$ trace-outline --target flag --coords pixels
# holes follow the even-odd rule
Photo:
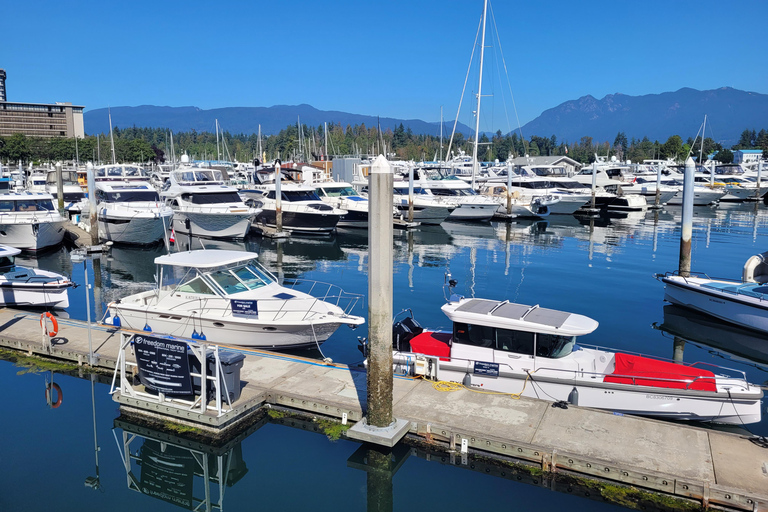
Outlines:
[[[169,238],[169,243],[174,244],[175,242],[175,230],[173,227]]]
[[[568,152],[568,148],[566,144],[565,149],[565,153],[567,156]]]

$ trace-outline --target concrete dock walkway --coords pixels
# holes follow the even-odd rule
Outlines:
[[[740,510],[768,510],[768,448],[762,447],[743,436],[684,425],[571,406],[566,409],[553,408],[550,402],[525,398],[515,399],[508,395],[480,393],[465,389],[449,392],[439,391],[428,381],[396,377],[393,392],[395,418],[411,421],[410,433],[432,441],[446,442],[454,451],[473,450],[491,456],[511,457],[538,464],[546,471],[566,470]],[[366,397],[366,375],[361,369],[267,352],[228,347],[247,354],[241,373],[242,395],[234,404],[231,414],[241,417],[268,404],[286,407],[307,413],[358,421],[363,417]],[[40,315],[0,308],[0,345],[22,351],[43,354],[83,364],[88,362],[88,335],[86,322],[59,319],[59,331],[49,352],[41,341]],[[114,370],[121,336],[113,329],[94,325],[91,332],[94,351],[99,355],[97,366]],[[116,398],[123,405],[140,411],[144,406],[140,400]],[[193,415],[178,416],[194,421]]]

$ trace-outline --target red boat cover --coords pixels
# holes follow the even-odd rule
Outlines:
[[[446,332],[432,332],[424,331],[411,339],[410,342],[412,352],[422,354],[440,357],[444,361],[448,361],[450,357],[450,347],[449,343],[453,334]]]
[[[667,388],[674,388],[698,390],[716,392],[715,380],[713,372],[676,363],[656,360],[640,356],[620,353],[615,353],[615,371],[604,378],[604,382],[631,384]],[[706,377],[693,381],[687,388],[685,380],[692,380],[697,377]],[[655,379],[671,379],[669,380],[653,380]],[[651,379],[642,379],[646,377]]]

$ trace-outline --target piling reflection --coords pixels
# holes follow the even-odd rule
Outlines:
[[[245,431],[220,446],[215,446],[176,435],[172,432],[156,430],[124,415],[114,420],[113,432],[125,468],[128,488],[153,498],[192,510],[206,511],[223,510],[225,490],[241,480],[248,472],[241,446],[242,441],[266,423],[266,418],[256,422]]]
[[[654,327],[673,337],[675,341],[675,353],[682,352],[681,343],[687,341],[700,344],[726,353],[736,359],[765,366],[764,370],[768,372],[768,336],[749,330],[725,323],[706,315],[675,305],[666,305],[663,310],[664,318],[661,324],[655,323]]]

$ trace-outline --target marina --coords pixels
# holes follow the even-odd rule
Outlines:
[[[677,262],[680,209],[667,209],[588,219],[567,216],[484,224],[448,222],[394,233],[394,312],[410,307],[423,325],[448,328],[438,306],[444,302],[442,287],[447,271],[458,281],[456,291],[468,296],[513,300],[576,312],[600,321],[600,327],[583,342],[670,358],[681,351],[680,331],[670,336],[652,326],[667,320],[662,287],[652,276]],[[414,495],[399,488],[414,460],[441,460],[456,468],[482,467],[497,478],[477,474],[507,488],[498,478],[503,471],[486,460],[516,460],[545,470],[546,478],[524,477],[535,486],[517,492],[532,493],[546,481],[549,489],[555,489],[559,471],[609,481],[730,508],[749,510],[765,508],[763,465],[767,452],[750,438],[768,433],[765,420],[726,432],[701,424],[676,424],[570,405],[564,410],[548,401],[473,393],[465,388],[451,393],[437,391],[428,380],[395,378],[394,414],[411,422],[405,444],[415,453],[395,475],[395,501]],[[232,404],[236,414],[255,418],[272,410],[288,415],[260,425],[252,439],[291,423],[309,431],[318,429],[317,418],[358,422],[365,406],[365,375],[356,337],[365,334],[342,327],[318,351],[276,355],[237,347],[235,351],[244,355],[241,395]],[[367,278],[368,233],[358,229],[339,229],[330,238],[248,239],[241,241],[192,241],[210,249],[250,250],[279,279],[303,278],[329,280],[350,292],[364,294]],[[695,208],[692,269],[729,268],[733,257],[744,261],[760,251],[768,218],[761,204]],[[116,246],[87,264],[88,280],[97,284],[91,294],[93,319],[104,317],[109,301],[153,287],[154,259],[166,253],[163,246],[146,249]],[[70,290],[69,319],[58,318],[59,337],[67,341],[52,345],[57,357],[84,364],[89,360],[83,287]],[[765,361],[728,354],[728,345],[711,350],[696,340],[683,344],[684,361],[704,360],[745,372],[750,382],[766,385]],[[8,309],[0,311],[2,344],[23,352],[43,347],[38,313],[21,313]],[[93,324],[92,341],[100,365],[114,371],[120,346],[111,326]],[[83,269],[62,249],[32,259],[42,268],[58,269],[82,285]],[[118,398],[124,415],[114,425],[136,430],[124,411],[153,409],[135,397]],[[66,397],[56,410],[66,410],[72,399],[73,378],[55,376]],[[98,421],[111,425],[115,406],[105,405]],[[2,363],[4,379],[29,380],[36,377],[5,375],[9,363]],[[237,509],[236,492],[227,494],[226,504]],[[109,382],[96,386],[99,396],[108,395]],[[115,470],[123,471],[121,457],[113,452]],[[352,452],[357,445],[345,437],[340,442]],[[308,453],[313,465],[326,464]],[[172,415],[182,425],[192,420]],[[338,450],[333,444],[315,451]],[[628,443],[616,443],[615,439],[633,439]]]

